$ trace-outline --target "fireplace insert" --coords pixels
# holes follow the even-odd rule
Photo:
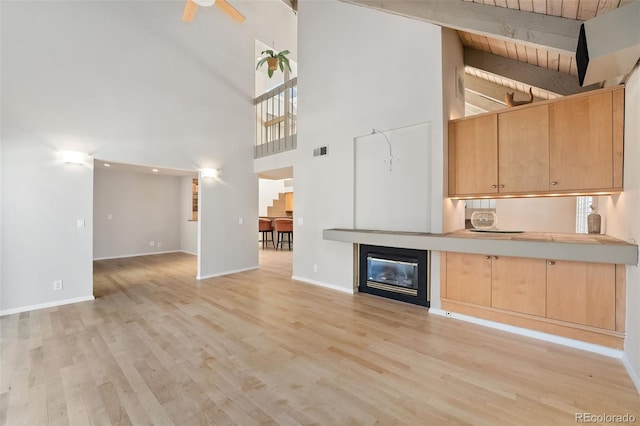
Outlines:
[[[359,266],[359,291],[406,302],[429,307],[429,251],[366,245],[360,245]]]

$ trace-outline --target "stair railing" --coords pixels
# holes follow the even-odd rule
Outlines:
[[[271,90],[258,97],[253,101],[256,108],[256,143],[254,149],[254,158],[258,158],[297,148],[297,77],[287,81],[282,85]]]

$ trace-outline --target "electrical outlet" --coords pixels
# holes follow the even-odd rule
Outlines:
[[[54,281],[53,282],[53,290],[55,291],[59,291],[63,289],[63,280],[56,280]]]
[[[155,241],[150,241],[149,244],[151,246],[155,246],[156,242],[155,244]]]
[[[239,225],[243,225],[244,221],[244,218],[243,217],[239,217],[238,221]]]
[[[162,247],[162,242],[157,242],[157,246],[158,248]]]
[[[298,217],[297,220],[297,224],[299,225],[303,225],[303,219],[302,217]]]
[[[318,266],[319,265],[315,264],[313,266],[313,272],[316,273],[318,272]]]
[[[85,220],[83,219],[77,219],[77,228],[85,228]]]
[[[108,220],[112,220],[113,219],[113,215],[112,214],[108,214],[107,217]]]

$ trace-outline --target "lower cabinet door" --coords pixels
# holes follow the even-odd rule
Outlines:
[[[497,308],[544,317],[546,313],[546,261],[542,259],[496,256],[492,258],[492,279],[491,306]]]
[[[446,260],[446,298],[453,300],[486,306],[490,306],[491,302],[491,257],[482,255],[448,252]]]
[[[611,264],[577,262],[565,261],[549,261],[547,267],[547,316],[546,317],[615,331],[615,265]]]

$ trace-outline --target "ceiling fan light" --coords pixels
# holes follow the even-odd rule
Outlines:
[[[211,6],[215,4],[215,0],[193,0],[196,4],[203,7],[207,7]]]

